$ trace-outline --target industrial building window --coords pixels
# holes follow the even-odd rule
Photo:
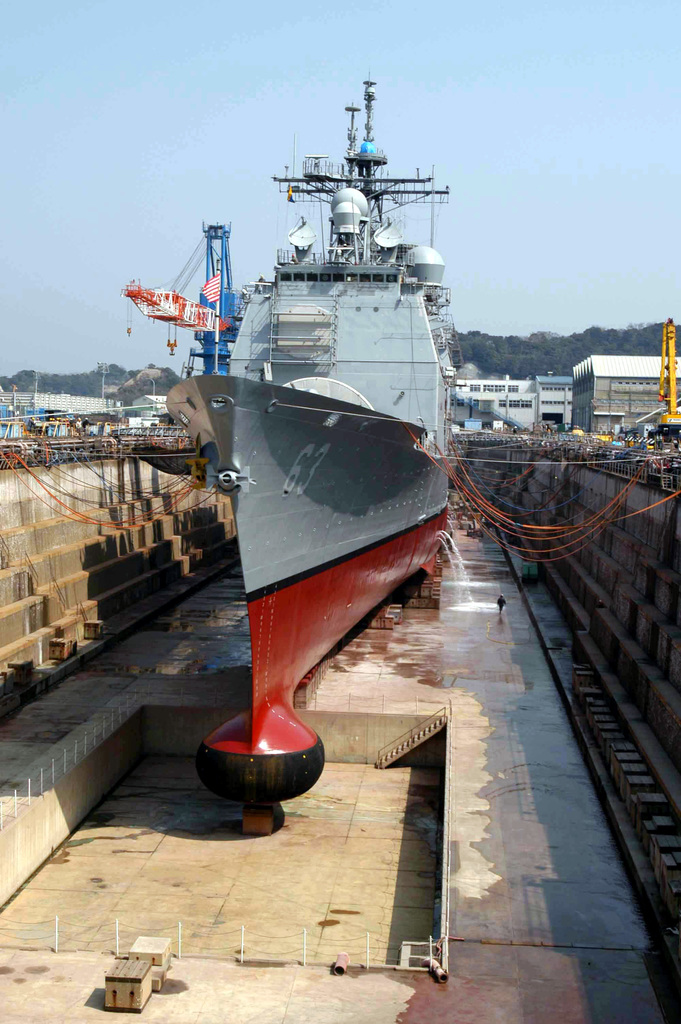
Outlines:
[[[504,408],[507,407],[507,400],[505,399],[500,399],[498,405],[499,403],[499,406]]]
[[[509,393],[515,393],[519,392],[519,385],[509,385],[508,389]]]
[[[479,385],[475,385],[471,384],[468,389],[472,392],[480,392],[481,388],[481,386]]]

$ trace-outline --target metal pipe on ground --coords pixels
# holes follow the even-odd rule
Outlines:
[[[448,973],[441,965],[439,961],[434,958],[426,958],[422,960],[421,966],[428,969],[436,982],[441,983],[446,983],[449,977]]]
[[[349,954],[345,952],[340,952],[332,969],[332,970],[335,975],[341,976],[346,973],[349,962]]]

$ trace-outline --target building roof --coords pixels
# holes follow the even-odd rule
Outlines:
[[[592,355],[575,366],[572,371],[576,380],[587,376],[617,378],[659,379],[660,371],[660,356],[602,355]]]
[[[535,375],[535,380],[541,384],[548,384],[570,386],[573,384],[573,376],[551,375]]]

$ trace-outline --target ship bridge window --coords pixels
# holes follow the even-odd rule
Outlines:
[[[366,273],[361,273],[359,277],[360,282],[364,283],[371,282],[371,275]]]
[[[319,278],[320,281],[325,282],[329,282],[331,279],[331,275],[328,273],[320,273]]]
[[[386,277],[386,282],[389,283],[397,283],[398,278],[396,274],[387,274]]]
[[[302,273],[294,273],[293,276],[293,280],[296,281],[304,281],[306,276]]]
[[[356,282],[357,280],[357,274],[353,273],[348,273],[346,276],[346,281],[349,282]]]
[[[315,282],[319,280],[319,277],[317,273],[308,273],[306,276],[306,280],[309,281]]]
[[[333,282],[343,282],[345,279],[345,275],[342,273],[333,273],[332,278]]]
[[[373,274],[372,277],[373,282],[380,283],[384,283],[385,279],[384,275],[380,274]]]
[[[283,272],[279,274],[279,280],[282,281],[291,281],[292,278],[290,273],[286,272]]]

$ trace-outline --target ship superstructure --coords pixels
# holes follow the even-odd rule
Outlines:
[[[365,139],[357,146],[356,107],[350,107],[349,147],[342,165],[318,155],[304,158],[302,177],[287,174],[275,178],[287,199],[328,203],[330,215],[327,244],[315,253],[316,231],[304,216],[289,234],[290,250],[279,251],[272,281],[260,280],[246,289],[243,321],[231,356],[229,373],[187,378],[170,393],[167,407],[191,432],[207,465],[207,484],[232,494],[249,611],[253,657],[253,705],[207,738],[197,758],[199,773],[209,787],[232,798],[258,802],[276,801],[306,791],[324,766],[321,742],[292,712],[292,692],[305,673],[360,619],[436,553],[446,516],[447,479],[435,454],[444,444],[454,328],[446,312],[450,295],[442,283],[445,263],[432,246],[407,245],[394,212],[410,202],[444,202],[449,190],[435,190],[431,177],[397,178],[386,175],[387,159],[373,140],[374,82],[365,84]]]

